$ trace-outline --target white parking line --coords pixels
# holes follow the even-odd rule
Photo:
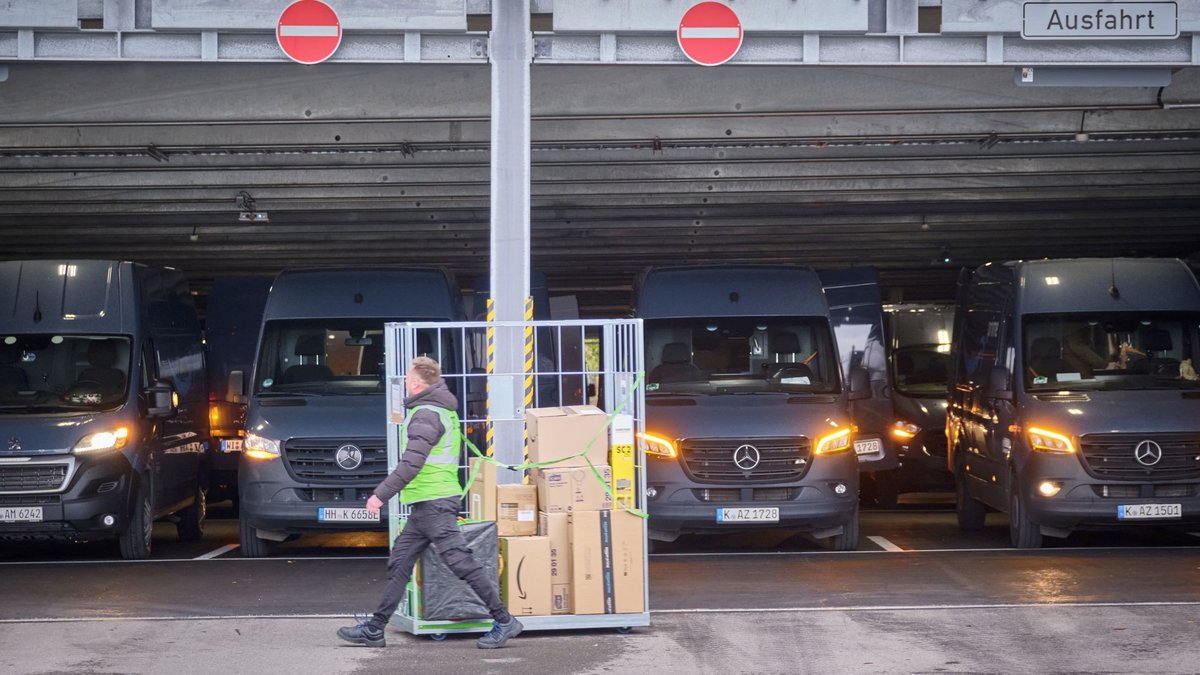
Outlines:
[[[0,562],[0,566],[72,565],[103,565],[175,563],[200,561],[209,562],[244,562],[248,563],[265,562],[327,561],[334,560],[387,560],[387,555],[379,556],[324,556],[300,557],[250,558],[241,557],[213,558],[179,558],[163,559],[129,560],[114,559],[108,560],[53,560],[31,561],[6,561]]]
[[[1152,601],[1148,602],[1073,602],[1051,603],[1003,603],[985,604],[899,605],[810,606],[770,608],[707,608],[650,610],[653,615],[678,614],[727,614],[865,612],[933,611],[1020,609],[1067,609],[1169,607],[1200,607],[1200,601]],[[327,620],[348,618],[347,613],[333,614],[256,614],[169,616],[87,617],[35,617],[19,619],[0,619],[0,624],[67,623],[166,621],[286,620]]]
[[[1029,554],[1059,554],[1072,552],[1127,551],[1137,550],[1142,551],[1193,550],[1199,546],[1191,545],[1177,545],[1175,546],[1110,546],[1102,547],[1096,546],[1065,548],[1024,549],[1009,547],[981,548],[903,549],[907,553],[988,553],[1019,552]],[[792,551],[722,552],[718,551],[703,552],[656,553],[650,554],[650,558],[705,557],[794,556],[861,555],[878,555],[890,551],[882,550],[861,550],[841,552],[822,550]]]
[[[223,554],[233,550],[239,548],[239,544],[235,543],[233,544],[228,544],[219,548],[194,558],[191,560],[206,560],[215,558]]]
[[[906,550],[891,542],[887,539],[881,536],[873,536],[867,536],[866,538],[886,551],[893,552],[903,552]]]

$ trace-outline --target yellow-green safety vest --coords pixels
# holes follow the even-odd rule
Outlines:
[[[417,474],[400,493],[400,503],[407,504],[461,495],[463,491],[458,479],[458,473],[462,443],[462,434],[458,416],[454,411],[431,405],[423,405],[415,408],[410,412],[410,418],[419,410],[428,410],[438,414],[444,430],[443,434],[431,449],[424,465]],[[403,438],[407,445],[407,429]]]

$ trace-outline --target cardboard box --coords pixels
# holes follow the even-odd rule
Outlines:
[[[612,508],[612,498],[607,489],[611,484],[611,469],[605,464],[595,466],[595,471],[589,466],[560,468],[539,469],[534,472],[534,481],[537,488],[540,509],[548,513],[570,513],[576,511],[586,511],[607,510]],[[597,477],[597,472],[604,480],[603,484]]]
[[[496,493],[498,535],[502,537],[525,536],[535,535],[537,531],[537,491],[535,486],[518,484],[497,485]]]
[[[472,520],[493,521],[497,520],[496,497],[496,464],[473,457],[470,461],[470,471],[469,476],[473,473],[475,478],[468,491],[467,500],[468,518]],[[481,468],[475,473],[476,466],[482,464]]]
[[[634,494],[636,477],[635,470],[634,437],[634,418],[630,415],[623,414],[614,416],[610,428],[610,463],[612,470],[612,489],[617,508],[631,508],[635,507]]]
[[[545,616],[551,614],[551,547],[549,537],[541,536],[524,537],[503,537],[498,540],[501,564],[500,577],[500,588],[501,596],[511,614],[519,616]]]
[[[538,535],[547,537],[549,542],[550,556],[551,614],[570,614],[574,611],[571,599],[571,566],[570,543],[568,513],[547,513],[543,511],[539,513],[539,522]]]
[[[569,514],[572,563],[572,601],[575,614],[639,613],[644,611],[644,563],[645,525],[644,520],[625,511],[580,511]]]
[[[608,460],[608,439],[605,429],[608,414],[594,406],[583,405],[557,408],[534,408],[526,410],[525,421],[528,434],[528,461],[535,463],[563,461],[556,466],[586,466],[589,458],[592,464],[605,464]],[[586,450],[586,458],[581,454]]]

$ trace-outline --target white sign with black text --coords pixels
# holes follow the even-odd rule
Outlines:
[[[1031,39],[1105,40],[1110,39],[1171,39],[1179,36],[1177,2],[1024,2],[1023,7],[1022,38]]]

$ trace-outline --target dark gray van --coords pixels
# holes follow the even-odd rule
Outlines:
[[[386,411],[383,328],[386,322],[464,320],[462,304],[455,282],[441,269],[363,269],[347,270],[295,270],[280,272],[271,286],[263,316],[255,367],[247,387],[241,370],[231,374],[230,391],[249,394],[245,435],[239,468],[240,542],[244,557],[269,556],[271,544],[308,531],[387,530],[387,505],[379,516],[371,516],[363,506],[375,486],[387,475]],[[437,358],[446,373],[463,373],[453,331],[418,333],[417,352]]]
[[[950,341],[953,329],[953,306],[946,304],[904,304],[886,306],[891,383],[894,418],[890,430],[891,440],[898,450],[899,465],[885,480],[893,496],[911,492],[949,491],[954,482],[947,468],[947,443],[945,431],[950,354]]]
[[[651,539],[671,541],[683,533],[723,532],[741,528],[784,527],[806,530],[838,550],[854,550],[858,537],[858,470],[838,353],[820,280],[811,269],[799,267],[681,267],[650,269],[640,277],[635,292],[636,316],[644,319],[646,366],[646,437],[649,530]],[[856,397],[866,395],[869,385],[866,372],[858,368],[851,373]]]
[[[1118,258],[1026,261],[983,265],[960,284],[952,349],[948,416],[949,466],[956,479],[959,525],[966,529],[983,527],[986,506],[1010,513],[1012,545],[1025,548],[1040,547],[1044,535],[1064,537],[1076,529],[1194,525],[1200,521],[1200,382],[1195,369],[1200,352],[1200,284],[1180,260]]]
[[[153,520],[178,513],[178,534],[183,541],[201,538],[206,510],[201,470],[208,441],[207,390],[200,327],[186,281],[180,272],[125,261],[0,261],[0,538],[57,538],[77,540],[117,537],[123,558],[140,559],[150,556]]]

